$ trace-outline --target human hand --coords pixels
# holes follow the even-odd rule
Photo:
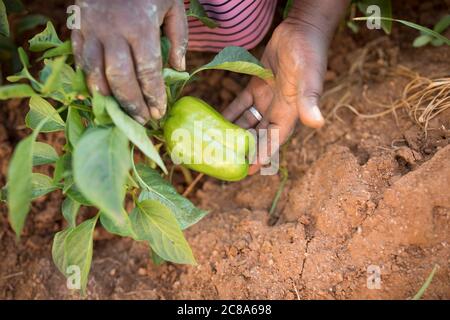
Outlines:
[[[169,55],[169,64],[174,68],[180,71],[185,70],[185,55],[188,38],[187,20],[183,2],[178,0],[136,0],[128,2],[119,0],[102,1],[98,0],[76,0],[81,9],[81,30],[73,30],[72,35],[72,44],[76,62],[87,74],[88,87],[92,91],[98,91],[104,95],[113,94],[127,113],[140,123],[144,124],[151,118],[158,119],[162,117],[166,110],[166,95],[164,83],[162,76],[162,63],[160,41],[160,26],[164,23],[164,32],[171,42],[171,47]]]
[[[273,71],[275,77],[272,81],[266,82],[256,77],[252,78],[248,85],[227,108],[223,113],[225,117],[244,128],[267,129],[268,146],[270,146],[270,137],[278,133],[280,145],[285,142],[294,129],[298,119],[305,125],[315,128],[319,128],[325,123],[319,108],[319,99],[322,92],[324,75],[326,70],[328,46],[333,33],[342,13],[346,8],[348,1],[342,0],[336,9],[337,1],[333,0],[326,0],[321,2],[307,1],[301,2],[301,7],[295,4],[291,11],[290,16],[275,29],[271,39],[267,45],[261,60],[262,64]],[[271,155],[277,151],[277,145],[273,150],[269,150],[266,157],[260,154],[256,164],[250,168],[250,174],[257,172],[263,163],[267,163]],[[257,109],[262,116],[261,121],[248,109],[252,106]]]

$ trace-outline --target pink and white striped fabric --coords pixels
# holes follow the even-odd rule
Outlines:
[[[263,38],[269,29],[275,12],[277,0],[199,0],[209,17],[218,23],[219,27],[212,29],[202,24],[198,19],[188,17],[189,31],[189,40],[188,49],[194,51],[210,51],[217,52],[228,46],[240,46],[249,49],[254,48]],[[189,6],[189,0],[184,0],[186,10]]]

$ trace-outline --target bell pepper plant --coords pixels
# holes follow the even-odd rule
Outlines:
[[[165,261],[186,264],[197,264],[182,231],[205,217],[206,212],[194,206],[192,202],[180,195],[165,177],[169,163],[168,153],[180,147],[180,142],[172,139],[174,130],[181,129],[191,134],[194,122],[198,120],[204,125],[203,138],[211,140],[213,153],[228,150],[232,157],[222,162],[212,163],[186,163],[187,167],[220,179],[233,181],[241,179],[247,175],[249,150],[253,140],[247,132],[230,123],[204,102],[192,97],[182,97],[183,87],[199,72],[209,69],[219,69],[242,73],[268,79],[273,74],[262,67],[258,60],[241,47],[228,47],[216,55],[212,61],[190,73],[176,71],[166,66],[163,71],[169,103],[167,115],[159,121],[151,121],[145,127],[127,115],[115,99],[88,92],[82,70],[74,67],[70,41],[61,41],[52,24],[48,21],[46,29],[29,40],[29,50],[40,55],[35,64],[42,68],[36,77],[30,70],[31,65],[27,53],[20,47],[18,51],[23,68],[20,72],[7,78],[12,84],[0,86],[0,99],[29,98],[29,110],[24,122],[32,133],[17,144],[9,165],[6,185],[1,191],[1,199],[7,203],[10,224],[19,239],[33,200],[59,189],[64,198],[61,207],[65,228],[54,235],[52,251],[53,260],[60,271],[67,277],[72,276],[75,269],[80,275],[79,289],[85,293],[93,254],[93,240],[94,228],[99,224],[110,233],[147,243],[151,249],[151,257],[156,264]],[[58,153],[52,145],[39,141],[42,133],[61,132],[66,138],[62,153]],[[215,139],[208,129],[215,129],[221,132],[231,129],[234,133],[235,141],[242,141],[231,146],[224,138]],[[81,207],[96,207],[95,216],[82,222],[77,217]],[[35,167],[46,165],[54,167],[52,176],[36,172]],[[163,37],[162,42],[165,62],[170,43]],[[132,199],[133,209],[127,212],[125,208],[125,198]],[[196,148],[207,148],[206,142],[201,139]]]

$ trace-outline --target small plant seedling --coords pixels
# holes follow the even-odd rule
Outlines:
[[[399,19],[395,19],[387,17],[380,17],[379,19],[382,21],[386,21],[397,22],[402,24],[408,27],[415,29],[432,38],[438,40],[442,42],[442,44],[449,45],[450,47],[450,39],[449,39],[437,32],[433,30],[428,28],[409,21]],[[357,21],[365,21],[372,18],[368,17],[357,17],[352,20]]]
[[[422,286],[416,294],[412,299],[413,300],[420,300],[427,289],[431,283],[437,270],[438,270],[438,265],[435,265],[426,280]]]
[[[413,43],[414,48],[415,47],[420,47],[424,46],[428,44],[432,44],[434,46],[442,46],[445,42],[441,39],[433,37],[421,31],[421,35],[416,38]],[[450,27],[450,15],[447,15],[443,17],[434,25],[433,29],[436,33],[441,34]]]

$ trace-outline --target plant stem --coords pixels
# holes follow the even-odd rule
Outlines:
[[[204,174],[202,173],[198,175],[194,180],[188,187],[184,192],[182,195],[185,197],[189,196],[188,195],[193,189],[198,182],[203,178]]]
[[[278,189],[272,203],[272,205],[270,209],[269,214],[271,216],[273,215],[275,211],[280,198],[285,186],[288,179],[288,172],[286,168],[280,168],[280,172],[282,177],[281,179],[282,179]]]

